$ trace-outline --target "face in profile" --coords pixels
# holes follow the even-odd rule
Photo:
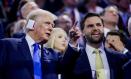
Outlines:
[[[54,42],[54,49],[58,50],[60,52],[64,52],[67,46],[67,44],[68,40],[66,39],[68,39],[66,33],[63,31],[60,32],[60,30],[55,37]]]
[[[116,23],[117,25],[119,17],[118,14],[118,10],[114,7],[110,7],[105,11],[104,18],[103,19],[108,22]]]
[[[33,28],[36,28],[34,29],[35,33],[34,32],[35,36],[35,38],[36,36],[39,41],[47,42],[51,34],[51,32],[54,26],[54,22],[53,18],[49,15],[46,16],[42,15],[44,16],[39,16],[36,21],[38,21],[34,24],[37,26]]]

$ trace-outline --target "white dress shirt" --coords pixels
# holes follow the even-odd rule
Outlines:
[[[37,43],[35,42],[27,33],[25,38],[28,44],[29,48],[32,58],[33,58],[33,54],[34,50],[33,44]],[[39,50],[40,51],[39,56],[41,56],[41,51]]]
[[[87,44],[86,45],[86,51],[89,61],[91,68],[92,72],[92,76],[94,79],[96,67],[95,64],[95,53],[92,52],[96,49],[92,47]],[[104,46],[103,45],[99,48],[98,48],[100,51],[100,53],[103,63],[106,76],[106,79],[110,79],[110,71],[108,62],[107,57],[104,50]]]

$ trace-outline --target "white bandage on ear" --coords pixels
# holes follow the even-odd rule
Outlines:
[[[33,30],[34,28],[35,21],[30,19],[29,19],[27,23],[26,28],[29,29]]]

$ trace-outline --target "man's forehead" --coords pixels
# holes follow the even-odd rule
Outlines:
[[[96,17],[91,17],[86,19],[84,24],[86,25],[90,25],[100,23],[102,23],[102,21],[100,17],[94,16]]]
[[[38,15],[37,18],[38,19],[47,20],[51,19],[49,20],[53,20],[53,17],[51,15],[45,14],[40,14],[42,15]]]
[[[106,12],[111,11],[119,12],[118,11],[115,7],[110,7],[106,9]]]

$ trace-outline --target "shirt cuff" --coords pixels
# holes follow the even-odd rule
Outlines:
[[[126,48],[125,47],[122,53],[125,54],[128,52],[128,49]]]
[[[69,44],[70,46],[77,51],[81,50],[80,49],[80,47],[78,43],[77,47],[73,45],[70,43]]]

